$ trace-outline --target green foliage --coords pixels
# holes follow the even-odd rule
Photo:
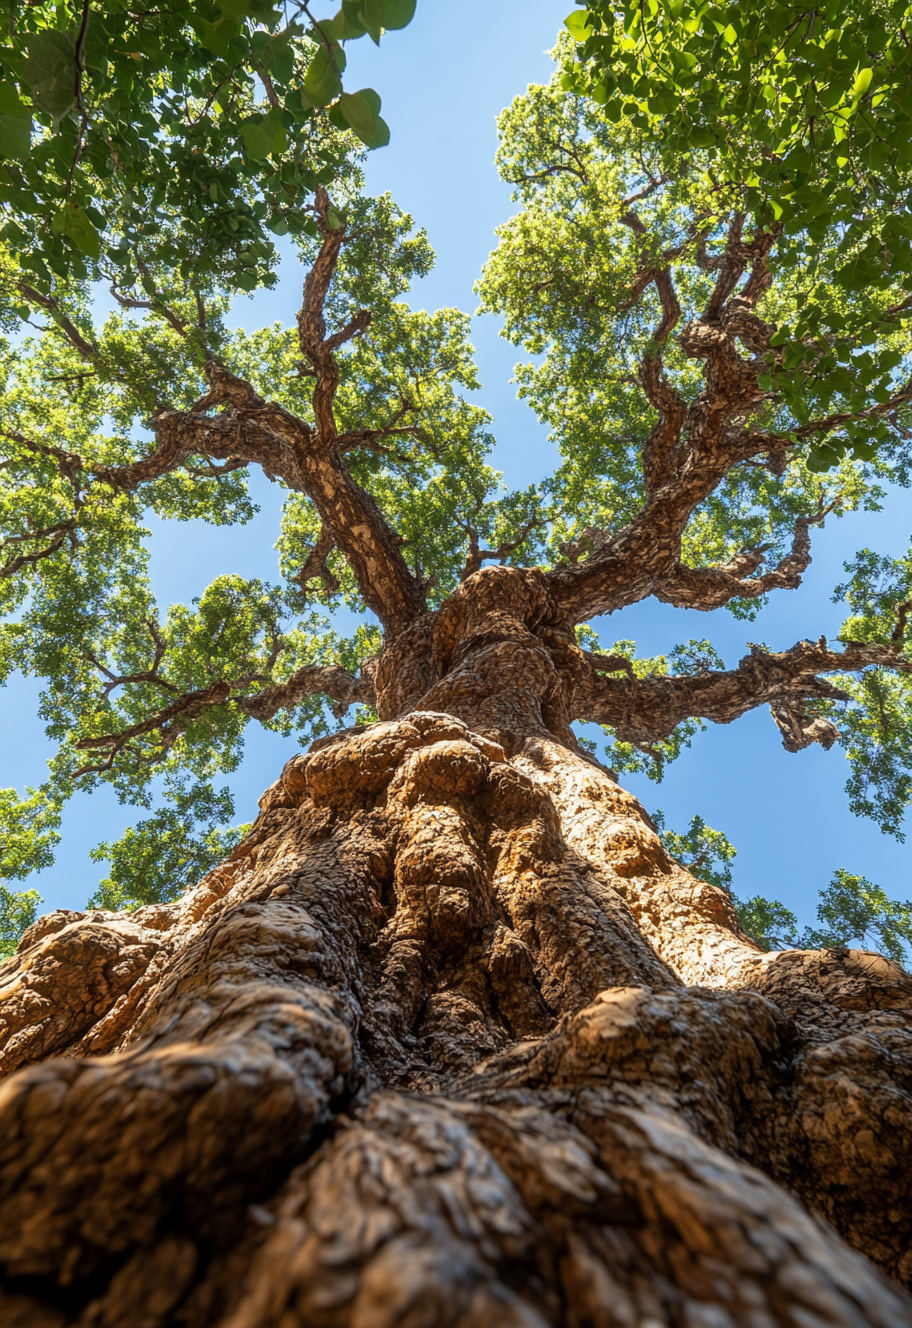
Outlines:
[[[795,948],[810,949],[843,947],[855,943],[874,949],[900,963],[907,962],[907,950],[912,951],[912,902],[891,901],[882,889],[865,878],[837,868],[830,885],[818,894],[821,901],[817,908],[818,928],[807,927],[799,932],[797,916],[778,901],[756,896],[744,901],[733,894],[731,863],[738,852],[724,834],[707,826],[702,817],[695,816],[684,834],[666,829],[662,811],[652,813],[664,847],[693,875],[730,893],[742,928],[766,951]]]
[[[752,0],[730,7],[691,1],[618,5],[609,0],[585,0],[585,8],[566,20],[580,63],[567,69],[563,86],[588,93],[612,120],[628,121],[645,133],[669,175],[698,171],[759,221],[783,229],[776,262],[781,274],[807,266],[812,283],[808,303],[784,322],[777,337],[786,361],[769,382],[800,417],[802,376],[793,370],[804,362],[832,359],[848,390],[879,400],[891,389],[896,360],[883,335],[909,316],[907,297],[869,304],[869,295],[908,287],[912,266],[912,214],[907,203],[912,176],[912,47],[907,36],[911,9],[906,0],[865,0],[850,7],[836,0],[822,6]],[[844,450],[827,439],[811,450],[812,468],[821,471],[835,467]],[[888,442],[887,435],[846,433],[845,445],[866,449]],[[808,240],[816,251],[808,263]]]
[[[53,861],[53,849],[59,841],[60,807],[44,790],[37,791],[29,789],[26,799],[20,799],[14,789],[0,789],[0,877],[7,879],[21,879],[50,865]]]
[[[546,86],[533,86],[501,115],[498,161],[502,177],[513,185],[522,211],[498,230],[499,241],[478,288],[484,310],[504,316],[504,335],[536,358],[517,367],[518,390],[548,427],[563,461],[546,488],[552,502],[551,551],[589,524],[612,532],[627,523],[643,501],[640,450],[655,416],[638,384],[639,366],[662,316],[657,292],[650,286],[634,304],[630,295],[638,273],[659,253],[673,274],[684,319],[701,316],[715,276],[697,264],[702,243],[713,256],[734,207],[695,156],[672,172],[653,137],[626,116],[614,124],[608,107],[564,91],[557,77]],[[808,463],[790,466],[783,475],[755,463],[735,466],[695,515],[686,536],[684,555],[694,565],[723,561],[746,547],[767,544],[770,559],[781,555],[798,515],[810,515],[827,489],[816,459],[824,443],[838,467],[844,510],[876,503],[875,473],[906,480],[908,404],[888,420],[869,415],[824,427],[803,449]],[[786,351],[775,375],[776,395],[756,417],[758,426],[787,439],[811,421],[863,412],[909,374],[911,341],[906,315],[886,318],[909,297],[904,273],[882,286],[872,285],[865,299],[866,331],[807,346],[799,356]],[[808,324],[822,299],[839,300],[845,317],[855,317],[856,297],[833,292],[830,275],[843,241],[841,228],[832,224],[818,241],[803,232],[788,240],[798,255],[761,303],[761,316],[780,327]],[[666,375],[686,400],[692,401],[703,387],[701,369],[671,342],[663,348]],[[646,235],[625,224],[631,197]],[[876,455],[882,462],[864,477],[849,459],[870,463]],[[758,604],[735,603],[732,611],[750,617]],[[888,373],[871,376],[886,356],[893,364]],[[566,60],[567,41],[555,53]]]
[[[892,901],[881,888],[860,875],[853,875],[840,868],[835,873],[830,885],[819,893],[820,903],[816,909],[819,927],[807,927],[799,933],[796,917],[780,903],[757,897],[737,906],[742,925],[766,950],[790,948],[836,948],[854,945],[872,949],[902,964],[908,963],[908,953],[912,948],[912,902]]]
[[[167,803],[152,815],[128,829],[119,841],[101,843],[89,854],[95,862],[110,861],[110,875],[101,881],[86,908],[113,909],[134,909],[144,905],[170,902],[196,883],[234,848],[249,827],[221,828],[234,814],[234,804],[227,787],[216,792],[211,785],[177,779],[166,790]]]
[[[764,951],[778,950],[798,947],[796,916],[779,901],[770,900],[758,895],[743,902],[733,895],[733,899],[740,924],[744,931],[756,941]]]
[[[680,833],[666,828],[664,813],[657,811],[652,814],[661,840],[668,853],[695,877],[724,890],[731,896],[741,928],[765,950],[796,947],[797,918],[782,903],[756,896],[744,902],[734,894],[731,864],[738,853],[725,834],[712,828],[698,815],[694,816],[686,832]]]
[[[839,678],[839,685],[848,697],[845,703],[815,703],[813,708],[836,722],[851,770],[846,787],[852,812],[873,818],[884,832],[904,841],[903,821],[912,796],[912,679],[910,675],[873,667],[857,678]],[[889,643],[900,625],[898,615],[912,594],[912,556],[894,560],[864,548],[844,567],[850,578],[834,589],[834,602],[846,601],[851,611],[839,634],[843,642]]]
[[[882,669],[870,669],[858,679],[840,679],[840,685],[850,698],[848,705],[820,707],[835,719],[852,770],[846,785],[851,811],[869,817],[902,843],[906,838],[903,822],[912,794],[912,691],[907,676],[892,674]]]
[[[38,907],[43,901],[36,890],[12,892],[0,882],[0,961],[14,954],[24,932],[36,920]]]
[[[816,910],[820,928],[805,930],[801,943],[805,947],[840,947],[855,941],[886,955],[900,963],[907,962],[907,948],[912,948],[912,902],[891,901],[882,889],[860,875],[852,875],[839,868],[828,888],[820,893],[821,903]]]
[[[305,201],[317,186],[345,172],[351,131],[369,147],[383,146],[390,134],[379,114],[380,98],[371,88],[343,94],[344,42],[406,25],[415,9],[414,0],[345,0],[336,18],[313,23],[303,5],[286,9],[267,0],[198,0],[161,7],[125,6],[112,0],[85,7],[74,0],[32,0],[7,6],[4,43],[0,47],[0,206],[2,237],[34,293],[51,295],[57,279],[118,275],[128,288],[141,278],[153,285],[158,268],[192,284],[212,277],[232,291],[273,284],[276,255],[270,233],[316,234]],[[38,303],[21,283],[6,292],[26,310]],[[322,109],[334,101],[340,116],[333,127]]]
[[[654,811],[653,816],[661,840],[669,854],[687,868],[691,874],[708,883],[731,892],[732,884],[732,872],[730,864],[738,852],[724,834],[709,827],[699,815],[694,816],[686,832],[682,834],[666,829],[664,814],[660,811]]]

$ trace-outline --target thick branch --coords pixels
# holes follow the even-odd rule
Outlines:
[[[331,229],[327,221],[330,205],[326,191],[321,185],[317,190],[316,207],[323,236],[322,245],[312,268],[304,282],[302,305],[297,317],[301,351],[312,366],[317,380],[313,400],[320,440],[324,447],[331,447],[337,435],[333,404],[339,381],[339,370],[333,352],[356,334],[366,329],[370,322],[370,312],[361,310],[343,330],[328,338],[325,317],[325,303],[334,274],[345,233],[344,224]]]
[[[815,643],[803,640],[785,652],[773,653],[754,647],[735,669],[681,677],[613,678],[589,669],[576,683],[573,698],[573,717],[610,725],[620,739],[645,749],[669,737],[680,722],[696,717],[725,725],[763,704],[769,704],[789,750],[795,751],[815,741],[829,747],[838,735],[830,721],[806,715],[802,703],[814,699],[847,699],[846,695],[820,674],[857,673],[872,665],[912,672],[912,665],[902,658],[894,645],[848,644],[842,652],[828,650],[825,637]]]
[[[713,293],[703,317],[684,326],[678,341],[688,356],[705,360],[705,389],[688,408],[664,379],[660,357],[653,353],[641,365],[641,381],[660,418],[643,449],[647,502],[636,518],[614,536],[605,534],[585,561],[553,569],[548,575],[549,587],[564,615],[572,621],[580,621],[637,602],[680,578],[681,538],[694,509],[715,489],[730,467],[769,447],[746,432],[739,419],[766,398],[757,381],[766,367],[763,353],[773,329],[753,313],[754,304],[771,281],[767,260],[775,235],[761,230],[747,243],[741,238],[741,218],[734,218]],[[661,332],[674,320],[673,290],[664,294]],[[753,351],[750,360],[739,354],[738,341]],[[732,293],[750,264],[750,274],[742,289]]]
[[[111,768],[117,756],[131,740],[157,731],[161,736],[163,754],[171,747],[188,722],[196,718],[208,707],[225,703],[230,694],[231,684],[225,681],[218,681],[207,688],[182,695],[169,706],[144,720],[112,734],[78,740],[74,745],[77,750],[108,752],[104,764],[83,766],[74,772],[74,779],[89,773],[100,773]]]
[[[423,590],[401,555],[399,541],[370,495],[357,485],[344,466],[341,453],[346,447],[375,444],[377,437],[400,431],[395,422],[387,429],[350,434],[340,440],[333,415],[333,401],[340,377],[334,351],[369,325],[370,314],[358,313],[342,330],[327,337],[324,307],[346,228],[328,226],[329,198],[322,188],[316,196],[324,243],[306,280],[298,323],[302,351],[313,366],[316,383],[313,399],[317,430],[277,404],[267,402],[215,359],[206,364],[209,388],[188,411],[161,410],[151,422],[157,436],[154,450],[140,460],[124,466],[97,466],[91,471],[95,479],[127,493],[178,468],[194,455],[225,462],[225,469],[258,463],[270,478],[280,477],[291,489],[305,493],[317,507],[324,528],[348,560],[367,606],[377,615],[389,635],[395,635],[427,610]],[[62,469],[65,454],[52,450]],[[82,466],[78,457],[68,463]]]
[[[421,590],[400,553],[397,540],[371,496],[358,486],[345,468],[336,447],[327,448],[311,426],[277,404],[265,401],[244,381],[213,360],[206,368],[210,389],[186,412],[163,410],[153,421],[158,445],[146,458],[125,467],[98,467],[96,477],[127,492],[184,464],[191,455],[200,455],[228,462],[260,465],[270,478],[280,477],[292,490],[304,493],[315,503],[325,528],[348,559],[368,607],[376,613],[387,632],[395,634],[427,609]],[[221,406],[217,415],[207,413]]]
[[[736,598],[757,598],[777,589],[797,589],[811,561],[810,525],[823,523],[824,517],[833,509],[835,502],[815,517],[801,517],[797,520],[790,552],[771,570],[759,576],[750,576],[763,561],[764,547],[743,552],[726,564],[700,569],[690,568],[680,564],[653,591],[657,599],[670,605],[708,611],[721,607]]]
[[[15,537],[3,543],[12,543],[13,539],[38,538],[58,530],[57,537],[46,547],[27,554],[21,554],[0,566],[0,579],[5,579],[14,575],[24,567],[34,565],[57,552],[76,528],[76,521],[72,520],[41,531],[37,531],[28,536]]]
[[[169,749],[188,723],[211,707],[231,703],[250,717],[263,721],[270,719],[281,709],[292,709],[308,696],[323,693],[333,702],[333,713],[339,717],[355,702],[374,703],[375,697],[369,660],[364,663],[361,676],[357,678],[339,666],[308,665],[301,668],[283,683],[274,684],[253,695],[230,695],[234,684],[224,680],[213,683],[209,687],[181,695],[170,705],[144,720],[111,734],[78,740],[74,745],[78,751],[106,752],[107,758],[102,765],[86,765],[74,772],[74,778],[89,773],[101,773],[112,768],[117,757],[132,740],[156,732],[160,735],[163,755]],[[120,683],[134,681],[161,681],[144,675],[114,679],[105,690]]]
[[[308,696],[322,694],[330,698],[334,715],[340,719],[349,707],[354,703],[374,704],[376,698],[369,670],[364,663],[358,678],[339,666],[307,665],[296,671],[287,681],[269,687],[252,697],[237,699],[238,708],[251,717],[263,721],[271,718],[281,709],[292,709]]]
[[[826,433],[838,428],[844,424],[891,414],[901,407],[912,403],[912,380],[907,385],[891,396],[887,401],[878,403],[857,412],[838,412],[797,427],[789,432],[799,438],[809,438],[816,434]],[[750,442],[753,451],[759,452],[789,445],[789,440],[771,434],[751,433]]]
[[[336,546],[335,539],[331,531],[324,527],[321,531],[316,544],[310,551],[304,564],[295,578],[302,590],[306,595],[308,584],[315,579],[319,579],[329,594],[337,594],[340,589],[340,583],[329,567],[327,559]]]
[[[469,538],[470,548],[465,566],[459,580],[464,580],[479,570],[485,561],[495,561],[502,563],[525,541],[533,529],[546,523],[547,518],[542,517],[531,520],[522,526],[516,538],[511,541],[506,541],[493,550],[480,548],[478,532],[468,524],[465,528]]]
[[[17,284],[20,292],[28,300],[50,313],[71,344],[83,358],[92,359],[98,354],[98,348],[94,343],[85,338],[70,318],[61,312],[58,301],[52,297],[43,295],[21,279]]]

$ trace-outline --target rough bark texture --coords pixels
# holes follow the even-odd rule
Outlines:
[[[260,466],[315,502],[325,527],[300,576],[327,580],[329,550],[341,549],[385,631],[384,651],[354,678],[340,668],[308,666],[285,681],[226,680],[176,699],[132,729],[81,743],[111,764],[139,736],[156,731],[165,749],[204,706],[232,704],[262,719],[319,691],[340,707],[372,699],[381,721],[322,741],[287,765],[248,836],[227,861],[176,903],[130,914],[53,912],[32,927],[0,978],[0,1322],[13,1328],[909,1328],[912,1316],[912,1106],[912,977],[878,955],[848,950],[763,954],[740,931],[729,898],[672,862],[640,805],[574,741],[572,721],[595,717],[644,746],[692,714],[722,722],[767,703],[792,750],[833,736],[804,703],[839,694],[823,674],[909,666],[900,653],[905,608],[890,644],[753,653],[729,672],[637,680],[627,661],[580,651],[573,624],[648,596],[701,609],[798,583],[810,557],[805,519],[781,565],[758,577],[762,551],[748,551],[721,568],[683,566],[681,536],[692,513],[734,463],[792,445],[746,427],[772,331],[752,310],[768,282],[769,233],[745,241],[734,219],[706,313],[681,329],[681,347],[705,363],[706,390],[688,407],[664,378],[660,350],[681,314],[669,271],[645,270],[632,298],[655,283],[664,315],[640,378],[659,419],[644,446],[644,508],[623,531],[586,531],[551,572],[479,565],[506,554],[472,547],[463,585],[434,613],[376,504],[351,480],[343,455],[378,432],[340,436],[335,426],[336,348],[368,326],[366,314],[328,336],[323,305],[343,234],[328,227],[328,199],[318,194],[324,246],[305,286],[299,344],[314,377],[315,428],[262,398],[219,363],[209,364],[210,391],[188,412],[162,411],[153,454],[129,466],[95,469],[94,481],[130,490],[197,457]],[[22,438],[67,475],[84,468],[78,455]],[[168,667],[156,640],[156,678]]]
[[[411,670],[381,660],[376,691],[387,720],[325,740],[287,765],[248,837],[228,861],[173,906],[144,908],[131,915],[56,912],[36,923],[1,973],[0,1248],[3,1323],[40,1328],[247,1328],[546,1325],[696,1328],[910,1324],[912,1303],[898,1283],[912,1280],[912,979],[882,957],[855,951],[762,955],[739,930],[727,897],[670,860],[638,802],[562,735],[567,690],[540,576],[496,568],[476,575],[444,611],[424,619]]]

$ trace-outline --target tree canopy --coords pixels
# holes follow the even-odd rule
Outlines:
[[[807,425],[815,404],[802,405],[808,366],[823,363],[825,373],[837,371],[854,399],[885,403],[901,382],[888,332],[910,312],[904,290],[912,269],[912,222],[907,205],[912,178],[912,48],[909,31],[912,8],[904,1],[864,0],[858,5],[747,2],[731,5],[674,0],[623,5],[588,0],[566,22],[578,45],[578,64],[564,75],[565,87],[588,91],[613,121],[628,118],[655,142],[663,171],[675,176],[695,150],[711,194],[727,194],[761,223],[778,229],[776,270],[804,269],[808,299],[776,329],[777,354],[769,357],[771,385]],[[829,469],[854,441],[871,448],[887,440],[887,433],[834,422],[830,429],[818,431],[812,464]],[[869,302],[874,291],[898,296]]]
[[[131,54],[86,77],[84,103],[49,102],[29,81],[37,153],[57,154],[57,175],[9,161],[4,260],[9,301],[0,472],[0,666],[42,679],[41,715],[58,750],[43,788],[0,798],[2,874],[18,881],[51,859],[66,798],[104,783],[148,815],[95,855],[112,866],[92,902],[114,908],[166,899],[200,877],[235,842],[230,798],[213,782],[237,767],[250,721],[311,742],[341,725],[372,720],[389,650],[487,563],[539,569],[576,636],[554,646],[572,677],[572,718],[602,725],[612,767],[660,776],[707,722],[727,723],[767,703],[789,751],[840,743],[850,761],[849,804],[899,838],[912,787],[908,619],[912,563],[861,551],[835,593],[851,610],[838,641],[805,641],[778,653],[757,642],[730,668],[708,638],[683,642],[646,659],[627,638],[605,643],[588,623],[646,597],[750,621],[769,594],[799,585],[817,526],[860,508],[877,509],[885,484],[910,482],[910,296],[905,266],[887,267],[865,286],[863,330],[848,288],[829,279],[863,243],[838,212],[788,226],[748,180],[714,178],[715,147],[707,142],[672,163],[651,109],[585,90],[569,36],[559,42],[555,78],[520,97],[501,116],[499,166],[518,203],[477,286],[483,309],[504,317],[505,335],[532,357],[518,369],[519,390],[550,429],[561,463],[543,484],[507,492],[489,463],[490,418],[463,394],[478,386],[464,313],[413,311],[402,297],[434,261],[427,238],[389,197],[365,197],[359,163],[365,144],[378,143],[340,89],[341,40],[409,20],[403,0],[346,4],[332,25],[281,26],[273,11],[193,10],[148,29],[140,11],[110,11],[150,44],[149,78],[135,104],[114,90]],[[244,524],[254,512],[246,483],[254,465],[287,491],[279,537],[280,583],[220,575],[191,605],[158,606],[150,586],[146,517]],[[289,235],[309,268],[296,324],[233,332],[224,318],[234,292],[271,282],[276,256],[264,228]],[[98,164],[116,113],[135,123],[126,176]],[[230,164],[200,204],[179,154]],[[86,247],[48,217],[76,205],[99,238]],[[248,217],[251,240],[224,243],[228,203]],[[49,7],[47,32],[69,33],[76,16]],[[112,312],[99,312],[99,281],[111,290]],[[577,26],[588,61],[602,50]],[[829,330],[838,303],[848,331]],[[10,49],[30,51],[24,28]],[[45,212],[27,211],[43,188]]]
[[[409,23],[416,0],[345,0],[337,15],[314,18],[306,4],[279,5],[267,0],[206,0],[167,6],[74,2],[7,5],[0,100],[0,196],[4,241],[16,258],[4,292],[23,316],[36,307],[55,314],[54,281],[103,277],[126,299],[155,300],[160,279],[213,280],[226,290],[249,290],[274,281],[275,235],[317,232],[306,203],[319,183],[336,178],[346,155],[337,135],[324,132],[327,118],[373,147],[389,141],[375,90],[343,91],[344,42],[369,34],[378,43],[383,30]]]

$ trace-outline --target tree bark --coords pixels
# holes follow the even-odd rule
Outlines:
[[[398,635],[374,671],[380,722],[324,739],[286,765],[243,844],[178,903],[124,914],[55,912],[36,922],[0,975],[0,1320],[17,1328],[542,1328],[908,1326],[912,1302],[899,1283],[912,1283],[912,979],[892,962],[860,950],[764,954],[740,931],[729,898],[671,861],[641,806],[572,738],[566,636],[541,574],[496,567],[472,576],[448,603]]]

